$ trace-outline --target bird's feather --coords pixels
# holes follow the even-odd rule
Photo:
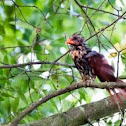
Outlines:
[[[98,53],[94,51],[92,51],[87,55],[89,56],[87,56],[90,67],[91,67],[99,79],[100,81],[104,82],[106,81],[111,82],[115,82],[117,80],[115,76],[114,75],[114,68],[111,66],[109,64],[103,55]]]

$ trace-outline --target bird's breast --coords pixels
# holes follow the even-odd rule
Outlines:
[[[76,67],[81,73],[85,72],[86,63],[86,59],[84,59],[84,54],[85,56],[86,52],[82,50],[73,50],[71,53],[73,61],[74,61]]]
[[[80,55],[80,51],[76,50],[75,50],[70,54],[72,55],[72,59],[75,60],[76,58],[80,58],[78,59],[82,58],[82,55]]]
[[[72,59],[75,60],[76,58],[80,59],[84,58],[83,57],[87,52],[83,50],[78,50],[74,49],[76,50],[72,50],[71,55],[72,55]]]

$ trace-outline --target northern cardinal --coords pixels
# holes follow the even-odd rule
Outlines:
[[[75,65],[79,72],[83,80],[86,81],[90,79],[90,78],[94,78],[93,79],[97,76],[101,82],[117,82],[122,83],[124,82],[118,79],[114,76],[114,68],[111,66],[109,64],[103,55],[95,51],[93,51],[89,48],[87,46],[84,39],[81,35],[77,34],[74,34],[65,42],[70,45],[74,47],[71,49],[71,53],[73,61],[74,61]],[[122,94],[126,96],[125,89],[118,89]],[[121,99],[119,95],[113,90],[116,95],[118,100],[121,102]],[[113,99],[113,97],[109,89],[106,90],[110,93],[111,98]]]

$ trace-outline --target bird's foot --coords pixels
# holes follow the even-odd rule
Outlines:
[[[87,86],[90,86],[91,83],[92,85],[93,81],[94,80],[90,79],[85,81]]]

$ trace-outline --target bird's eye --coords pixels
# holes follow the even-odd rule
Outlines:
[[[74,40],[77,40],[77,37],[74,37]]]

